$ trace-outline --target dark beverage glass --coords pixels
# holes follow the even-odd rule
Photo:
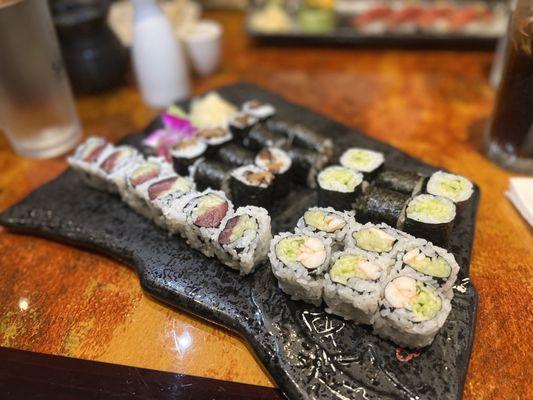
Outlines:
[[[503,167],[510,170],[523,173],[533,173],[533,0],[518,0],[510,23],[503,75],[499,87],[492,117],[487,129],[486,140],[486,153],[489,159]]]

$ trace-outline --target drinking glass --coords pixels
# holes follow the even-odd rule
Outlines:
[[[71,149],[82,135],[70,87],[61,56],[47,1],[43,0],[0,0],[0,127],[5,133],[15,152],[23,156],[34,158],[54,157]]]
[[[489,159],[503,167],[510,170],[523,173],[533,173],[533,0],[518,0],[510,22],[505,57],[504,67],[492,117],[487,127],[486,138],[486,153]]]

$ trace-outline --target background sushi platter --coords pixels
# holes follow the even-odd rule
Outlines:
[[[451,314],[432,345],[420,352],[409,353],[371,334],[370,329],[354,325],[307,304],[292,301],[280,291],[267,263],[250,276],[241,276],[189,248],[183,241],[172,238],[149,221],[131,210],[115,196],[86,187],[70,169],[63,175],[31,194],[25,199],[0,215],[0,223],[14,231],[42,236],[105,253],[133,267],[138,274],[143,288],[157,299],[238,332],[246,339],[286,396],[291,399],[365,398],[370,399],[457,399],[461,396],[473,339],[477,297],[476,289],[468,282],[470,257],[479,192],[476,187],[472,202],[458,214],[450,247],[461,268]],[[334,140],[336,157],[347,147],[358,146],[385,152],[387,164],[429,175],[438,168],[424,164],[389,146],[365,136],[350,128],[249,84],[237,84],[220,89],[218,93],[237,105],[253,97],[275,105],[281,117],[309,126]],[[316,193],[312,189],[297,187],[282,201],[276,202],[272,211],[274,233],[293,229],[297,220],[306,209],[316,204]],[[135,133],[124,140],[130,144],[139,145],[144,135]]]

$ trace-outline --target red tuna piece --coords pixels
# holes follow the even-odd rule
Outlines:
[[[210,209],[203,214],[198,217],[194,222],[195,225],[200,227],[213,228],[217,227],[226,214],[228,210],[228,204],[226,201]]]
[[[144,183],[158,176],[160,172],[159,166],[155,164],[148,164],[141,167],[136,170],[133,175],[131,179],[131,184],[135,187]]]
[[[231,243],[230,238],[233,232],[233,230],[238,223],[240,219],[240,216],[236,216],[228,220],[228,221],[225,228],[224,229],[220,234],[218,239],[219,243],[223,245]]]
[[[148,193],[150,201],[151,200],[157,199],[161,194],[169,190],[177,179],[177,177],[171,177],[162,180],[158,182],[154,183],[148,188]]]
[[[90,163],[96,161],[108,144],[104,143],[98,146],[97,146],[90,151],[83,159],[83,161]]]

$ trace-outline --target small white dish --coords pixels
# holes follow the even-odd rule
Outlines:
[[[197,75],[204,77],[212,74],[218,69],[220,61],[220,52],[222,32],[223,30],[220,24],[211,20],[202,20],[192,26],[184,33],[183,38],[184,43],[193,68]]]

